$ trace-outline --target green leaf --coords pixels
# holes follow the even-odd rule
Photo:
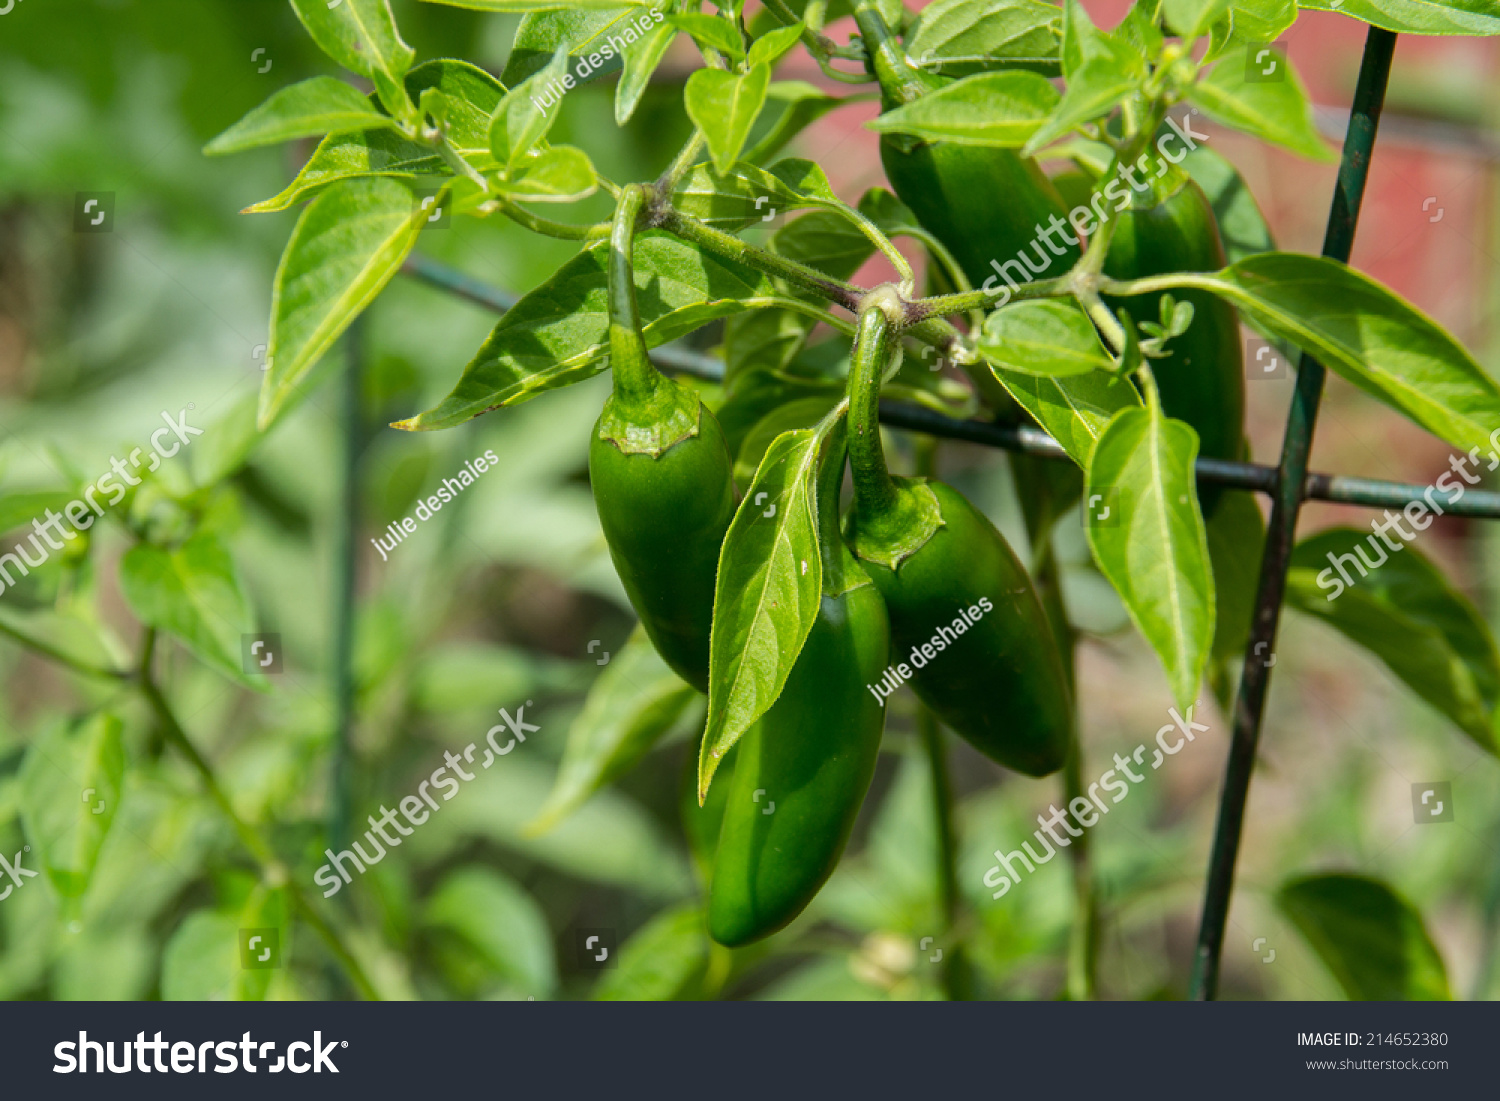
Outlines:
[[[284,252],[274,280],[268,361],[257,422],[263,430],[271,423],[304,376],[394,276],[416,241],[426,220],[411,190],[403,181],[375,178],[350,180],[319,196],[301,215]]]
[[[121,720],[111,712],[100,712],[75,727],[59,724],[51,728],[28,748],[20,770],[20,807],[27,834],[33,845],[32,867],[39,863],[56,892],[66,898],[79,899],[87,889],[121,800],[125,764]]]
[[[1068,80],[1064,94],[1050,118],[1031,133],[1023,144],[1022,155],[1031,156],[1043,147],[1082,124],[1110,114],[1121,99],[1136,89],[1140,79],[1140,73],[1121,66],[1115,57],[1096,57],[1086,60]]]
[[[1163,662],[1176,703],[1184,708],[1193,703],[1207,662],[1215,627],[1215,596],[1204,524],[1197,501],[1194,464],[1198,451],[1197,433],[1185,423],[1165,417],[1156,405],[1118,413],[1099,440],[1088,466],[1084,503],[1087,534],[1098,565],[1119,594],[1132,620]]]
[[[509,198],[525,202],[574,202],[592,195],[597,189],[597,178],[591,161],[584,151],[574,146],[564,145],[550,147],[536,155],[523,158],[514,168],[510,176],[500,187]]]
[[[876,132],[912,134],[929,141],[945,140],[965,144],[1017,147],[1025,144],[1059,104],[1059,95],[1047,79],[1038,74],[1020,69],[995,73],[983,73],[964,78],[881,115],[867,125]]]
[[[994,376],[1038,424],[1054,438],[1080,467],[1087,468],[1097,442],[1114,416],[1122,410],[1143,407],[1139,395],[1129,382],[1100,373],[1058,378],[1019,374],[992,366]]]
[[[491,867],[465,866],[447,875],[424,906],[424,925],[458,934],[481,958],[483,963],[506,981],[518,995],[544,999],[554,991],[557,981],[551,934],[545,915],[536,901],[508,877]]]
[[[937,0],[921,10],[918,25],[906,42],[906,52],[916,65],[948,74],[960,75],[1000,65],[1029,65],[1050,73],[1056,70],[1060,61],[1062,22],[1059,7],[1044,0]]]
[[[264,688],[263,679],[247,680],[241,669],[241,638],[252,629],[250,612],[230,554],[214,534],[197,534],[173,552],[151,544],[140,544],[128,550],[121,561],[119,578],[122,594],[133,612],[145,625],[173,634],[201,660],[238,681]]]
[[[711,946],[702,909],[695,904],[666,910],[656,915],[620,948],[618,967],[604,973],[593,992],[594,1000],[645,1001],[665,1001],[691,997],[708,967]]]
[[[1276,246],[1269,227],[1247,185],[1232,164],[1216,151],[1202,144],[1187,154],[1182,166],[1202,189],[1213,208],[1227,259],[1232,263],[1254,253],[1273,251]]]
[[[451,427],[497,407],[517,404],[541,393],[590,378],[608,366],[607,242],[598,242],[578,255],[506,313],[466,369],[453,392],[434,409],[395,425],[408,431]],[[765,276],[727,260],[706,255],[693,246],[658,230],[637,235],[635,250],[635,275],[644,335],[649,346],[661,345],[695,330],[711,320],[750,307],[777,304],[776,289]]]
[[[1219,122],[1318,161],[1334,161],[1335,155],[1318,134],[1312,116],[1311,102],[1300,79],[1283,53],[1273,48],[1252,46],[1246,50],[1270,50],[1265,64],[1277,63],[1283,68],[1283,79],[1250,82],[1246,80],[1251,60],[1248,56],[1232,56],[1217,63],[1211,72],[1191,89],[1190,98]]]
[[[782,81],[770,83],[767,92],[767,100],[775,102],[784,102],[786,106],[762,137],[741,156],[744,161],[757,164],[764,162],[781,150],[790,140],[812,123],[834,109],[861,97],[838,98],[805,81]]]
[[[475,10],[502,13],[518,13],[547,12],[573,9],[611,11],[623,7],[644,6],[647,0],[423,0],[427,2]]]
[[[732,232],[758,221],[768,221],[781,213],[827,203],[827,199],[815,192],[820,188],[815,180],[812,193],[797,188],[799,171],[805,166],[817,167],[810,162],[789,160],[780,162],[770,171],[742,161],[722,173],[707,162],[696,165],[684,176],[672,196],[674,207],[680,212],[722,229]],[[826,177],[821,178],[821,189],[828,189]]]
[[[1298,0],[1298,6],[1305,10],[1334,11],[1393,32],[1427,35],[1492,36],[1500,33],[1500,13],[1491,0]]]
[[[1386,532],[1399,550],[1394,550],[1376,534],[1351,528],[1328,529],[1302,542],[1295,548],[1287,584],[1287,602],[1304,613],[1318,617],[1382,660],[1393,674],[1487,751],[1500,754],[1500,652],[1480,612],[1388,521],[1392,515],[1415,536],[1422,530],[1411,515],[1430,523],[1432,511],[1420,503],[1407,511],[1406,518],[1387,512]]]
[[[677,28],[667,23],[656,27],[626,46],[623,57],[623,71],[615,93],[615,122],[622,127],[633,114],[655,71],[678,33]]]
[[[1275,41],[1296,22],[1298,11],[1297,0],[1232,0],[1213,28],[1211,47],[1203,59],[1205,64],[1235,49],[1253,45],[1258,49]]]
[[[548,63],[559,50],[574,60],[574,81],[585,83],[614,68],[613,60],[640,37],[660,27],[665,17],[664,10],[629,3],[606,5],[589,3],[550,6],[557,10],[533,11],[524,15],[516,32],[502,78],[505,85],[513,87]]]
[[[189,914],[176,928],[167,942],[162,954],[161,996],[164,1001],[196,1001],[225,1000],[231,997],[236,979],[241,969],[239,954],[239,922],[234,916],[213,910],[198,910]]]
[[[1212,26],[1228,8],[1230,0],[1162,0],[1162,9],[1168,26],[1183,39],[1190,40],[1207,33]]]
[[[123,669],[129,656],[120,644],[97,623],[84,618],[82,613],[76,614],[60,612],[50,607],[24,611],[7,605],[8,601],[0,601],[0,637],[5,634],[5,628],[21,633],[46,645],[63,655],[84,664],[109,669]]]
[[[986,319],[977,350],[995,367],[1020,373],[1044,376],[1066,376],[1111,369],[1115,364],[1101,342],[1097,330],[1079,304],[1072,298],[1027,300],[1010,304],[991,313]]]
[[[76,498],[76,494],[66,490],[46,490],[40,491],[13,493],[0,496],[0,534],[30,528],[33,520],[42,520],[49,511],[61,511]]]
[[[1244,654],[1250,633],[1265,541],[1265,521],[1252,493],[1230,491],[1222,494],[1206,521],[1207,542],[1213,573],[1216,602],[1215,630],[1211,653],[1216,661],[1225,662]],[[1262,659],[1269,660],[1269,655],[1261,654]]]
[[[1420,913],[1386,884],[1374,878],[1347,874],[1323,874],[1296,879],[1284,884],[1277,894],[1278,907],[1305,937],[1352,1001],[1451,1000],[1444,962],[1425,927]]]
[[[748,53],[747,64],[752,67],[758,64],[773,65],[798,44],[804,25],[799,22],[792,25],[783,27],[767,32],[753,42]]]
[[[771,444],[728,530],[720,553],[712,627],[708,717],[699,762],[699,792],[701,801],[722,758],[748,728],[775,703],[813,625],[821,604],[822,569],[816,530],[816,474],[822,437],[811,429],[786,432]]]
[[[630,769],[664,735],[683,723],[701,697],[666,666],[639,625],[621,650],[615,654],[589,690],[582,709],[570,727],[555,785],[537,817],[525,827],[529,836],[544,833],[607,784]]]
[[[388,130],[368,130],[325,138],[293,182],[277,196],[248,207],[246,213],[282,211],[301,200],[315,196],[342,179],[380,176],[414,179],[420,176],[452,176],[451,169],[429,147],[407,140]],[[489,131],[492,114],[505,93],[504,87],[486,72],[467,62],[447,59],[423,63],[409,72],[405,86],[414,99],[433,89],[443,92],[447,109],[448,140],[465,160],[481,172],[492,172],[496,165],[489,149]]]
[[[1331,259],[1288,253],[1266,253],[1247,257],[1218,273],[1191,277],[1243,310],[1251,322],[1315,355],[1321,363],[1463,451],[1487,445],[1490,434],[1500,427],[1500,387],[1450,334],[1403,299],[1367,277]]]
[[[255,147],[323,134],[394,127],[396,121],[374,109],[368,97],[344,82],[332,77],[318,76],[280,90],[204,147],[205,155],[221,155]]]
[[[235,944],[238,956],[230,987],[230,998],[239,1001],[262,1001],[267,999],[273,979],[286,964],[291,952],[291,927],[286,888],[270,888],[259,882],[249,894],[235,924]],[[277,968],[245,966],[247,962],[271,963],[274,959],[278,964]],[[258,934],[263,939],[251,947],[249,941]],[[260,960],[269,950],[272,954],[271,959]],[[276,939],[274,944],[265,943],[272,938]]]
[[[813,427],[836,405],[842,395],[842,389],[831,385],[820,393],[789,400],[771,410],[746,433],[735,455],[733,474],[736,484],[749,484],[774,441],[785,432]]]
[[[403,80],[414,60],[414,50],[401,39],[387,0],[345,0],[331,7],[325,0],[291,0],[294,10],[318,46],[333,60],[347,69],[372,81],[382,102],[391,113],[409,122],[416,120]]]
[[[1064,0],[1062,60],[1063,73],[1070,85],[1080,73],[1085,64],[1091,61],[1106,61],[1122,75],[1127,73],[1139,78],[1145,74],[1146,60],[1136,45],[1127,38],[1097,30],[1079,0]]]
[[[556,104],[545,109],[538,101],[550,97],[559,99],[565,90],[562,80],[567,71],[569,60],[565,53],[558,52],[547,65],[511,90],[503,97],[494,114],[489,135],[490,149],[497,162],[508,170],[543,139],[557,118]]]
[[[733,24],[724,18],[705,14],[692,13],[669,16],[667,21],[679,29],[688,33],[705,49],[717,49],[735,61],[741,61],[746,57],[744,44],[739,31]]]
[[[685,105],[690,118],[704,132],[715,167],[726,173],[739,156],[765,101],[770,80],[770,66],[756,65],[743,74],[734,74],[716,69],[699,69],[689,77],[685,89]]]

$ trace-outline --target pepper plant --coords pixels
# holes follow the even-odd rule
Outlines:
[[[578,253],[509,308],[439,404],[393,425],[411,433],[447,430],[611,371],[611,390],[589,438],[589,476],[604,538],[641,627],[617,662],[649,684],[628,721],[602,715],[625,673],[603,676],[566,749],[556,792],[533,828],[550,829],[642,757],[699,693],[707,705],[685,809],[708,901],[698,921],[721,946],[744,947],[792,923],[834,871],[869,789],[893,692],[911,687],[940,805],[945,804],[942,727],[1008,770],[1060,779],[1065,802],[1106,812],[1079,743],[1075,640],[1051,544],[1059,518],[1081,510],[1091,554],[1164,671],[1163,706],[1190,716],[1206,681],[1228,711],[1253,629],[1248,593],[1267,526],[1242,485],[1209,482],[1199,458],[1233,466],[1245,461],[1242,323],[1302,362],[1307,380],[1325,366],[1468,456],[1500,453],[1500,387],[1453,336],[1395,293],[1337,259],[1278,251],[1240,177],[1192,128],[1206,118],[1312,160],[1332,161],[1299,78],[1273,44],[1299,17],[1292,0],[1137,0],[1115,31],[1099,30],[1078,0],[940,0],[915,13],[890,0],[708,5],[428,0],[521,18],[501,77],[459,58],[416,59],[387,0],[290,0],[314,42],[370,90],[324,75],[284,88],[208,145],[214,155],[311,136],[321,139],[293,181],[252,213],[304,205],[275,276],[269,353],[256,424],[265,431],[313,384],[316,365],[398,273],[435,217],[509,219],[535,234],[575,243]],[[1309,580],[1322,553],[1349,549],[1360,533],[1337,529],[1297,551],[1288,599],[1362,643],[1487,752],[1500,749],[1500,656],[1480,616],[1416,550],[1333,603]],[[654,72],[680,37],[702,55],[681,93],[693,135],[653,179],[609,179],[583,148],[549,141],[558,102],[577,86],[616,73],[614,120],[628,127]],[[933,441],[907,446],[881,429],[882,403],[1047,433],[1049,458],[1018,454],[1011,466],[1029,541],[1018,554],[978,508],[940,478]],[[1288,886],[1283,905],[1354,995],[1337,929],[1374,894],[1388,901],[1401,951],[1432,951],[1405,904],[1382,885],[1322,876]],[[827,113],[874,98],[887,188],[840,196],[817,160],[787,155],[788,144]],[[1387,33],[1497,34],[1500,21],[1482,5],[1348,0],[1332,6]],[[1097,918],[1081,839],[1067,992],[1092,996]],[[712,384],[670,371],[680,342],[708,329],[723,367]],[[773,75],[795,50],[805,50],[842,95]],[[140,594],[133,602],[153,628],[194,641],[194,626]],[[174,743],[193,753],[152,682],[149,643],[140,681]],[[569,219],[569,207],[603,191],[614,201],[607,221]],[[967,997],[973,981],[959,946],[947,962],[946,993]],[[1420,630],[1427,656],[1382,643],[1396,623]],[[949,835],[943,876],[955,941],[962,941]],[[873,256],[893,278],[872,287],[851,281]],[[287,872],[250,836],[272,891]],[[107,724],[90,733],[93,760],[110,762]],[[840,45],[827,27],[849,13],[858,32]],[[298,913],[321,929],[318,906],[291,892]],[[1256,78],[1268,58],[1283,78]]]

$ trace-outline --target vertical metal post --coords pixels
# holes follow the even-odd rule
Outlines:
[[[1205,889],[1205,897],[1190,988],[1193,1000],[1211,1000],[1216,994],[1223,941],[1245,811],[1263,717],[1271,665],[1299,512],[1305,494],[1308,459],[1325,379],[1325,368],[1309,356],[1302,358],[1282,449],[1258,588],[1256,608],[1235,709],[1232,738]],[[1346,262],[1350,255],[1397,35],[1372,26],[1367,36],[1323,247],[1323,255]]]

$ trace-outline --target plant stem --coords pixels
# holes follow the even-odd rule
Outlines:
[[[368,1000],[379,1000],[379,995],[361,967],[322,916],[313,909],[267,840],[239,816],[220,784],[212,768],[192,743],[156,682],[152,668],[157,631],[149,627],[145,633],[137,678],[140,689],[170,742],[178,749],[197,773],[211,799],[230,823],[241,843],[255,860],[266,885],[285,888],[292,902],[338,960],[362,997]]]
[[[523,227],[539,234],[560,239],[592,242],[609,237],[611,225],[607,222],[584,226],[558,222],[535,215],[503,196],[496,195],[492,200],[499,211]]]
[[[695,128],[694,133],[669,167],[658,180],[654,192],[664,199],[669,199],[676,189],[681,179],[696,161],[705,143],[705,137],[700,129]]]
[[[946,966],[943,971],[944,988],[949,1000],[966,1000],[960,973],[962,956],[956,933],[958,926],[960,899],[957,876],[957,848],[953,809],[953,793],[941,728],[936,716],[925,706],[918,705],[917,724],[927,759],[930,775],[937,849],[938,894],[944,927],[942,940],[948,944]]]
[[[129,671],[109,668],[97,665],[78,659],[14,626],[0,620],[0,633],[9,636],[24,646],[80,674],[118,680],[129,680],[132,675]]]
[[[889,322],[883,310],[877,304],[860,313],[848,380],[849,412],[849,454],[857,506],[863,512],[874,514],[885,512],[896,501],[897,491],[885,462],[879,424],[879,394],[885,370],[890,361],[893,344]]]
[[[1003,298],[1006,303],[1037,298],[1066,296],[1072,292],[1072,275],[1067,274],[1058,277],[1005,287],[992,291],[981,290],[923,298],[911,303],[914,319],[945,316],[978,310],[987,311],[997,306]]]
[[[781,278],[851,310],[856,310],[868,290],[828,276],[811,267],[776,255],[674,210],[666,210],[657,215],[661,227],[687,241],[716,254],[740,262],[772,276]]]
[[[639,185],[631,184],[621,193],[612,227],[608,265],[608,290],[610,361],[615,394],[628,401],[646,401],[661,386],[662,376],[650,362],[642,333],[634,279],[633,248],[636,228],[645,203],[645,192]]]

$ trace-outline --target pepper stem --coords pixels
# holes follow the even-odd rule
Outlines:
[[[941,85],[941,81],[912,64],[873,0],[857,0],[854,16],[866,49],[869,64],[881,87],[884,110],[912,102]]]
[[[816,489],[818,537],[822,571],[822,591],[828,595],[836,595],[848,590],[847,570],[853,559],[843,540],[840,523],[840,501],[847,450],[847,420],[837,407],[831,415],[838,418],[829,430],[821,460]]]
[[[870,304],[859,316],[848,381],[849,413],[848,448],[857,508],[862,512],[878,515],[894,506],[897,493],[885,461],[879,423],[879,394],[884,373],[896,348],[889,319],[879,304]]]
[[[634,279],[633,248],[636,227],[645,201],[644,190],[639,184],[630,184],[621,191],[611,230],[608,263],[608,288],[609,334],[614,393],[628,403],[642,402],[653,396],[664,380],[650,360],[642,333]]]

